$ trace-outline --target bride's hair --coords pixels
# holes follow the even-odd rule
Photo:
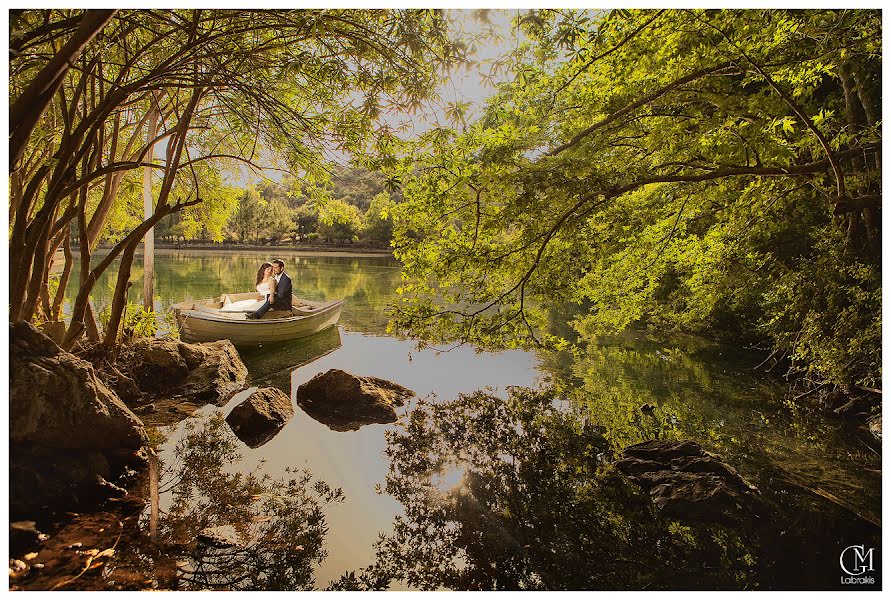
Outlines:
[[[264,273],[267,268],[273,266],[268,262],[264,262],[260,267],[257,273],[255,285],[259,285],[263,281],[264,277]]]

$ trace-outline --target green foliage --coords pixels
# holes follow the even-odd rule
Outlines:
[[[335,240],[341,243],[357,241],[365,226],[362,216],[357,207],[338,199],[334,199],[323,203],[319,208],[319,235],[331,241]]]
[[[486,347],[561,343],[549,335],[544,307],[565,302],[581,306],[576,329],[606,332],[631,326],[682,330],[773,348],[818,379],[869,385],[880,380],[880,225],[877,213],[881,174],[875,152],[882,137],[879,116],[880,16],[876,11],[677,10],[586,13],[544,10],[521,15],[517,24],[529,39],[514,52],[514,79],[500,87],[480,118],[459,133],[441,129],[428,132],[387,173],[402,182],[405,201],[392,208],[395,253],[406,266],[392,328],[430,340],[472,341]]]
[[[293,216],[293,211],[281,200],[275,199],[267,202],[262,213],[263,230],[267,232],[271,240],[277,241],[291,234],[295,228],[295,222]]]
[[[142,178],[133,173],[123,178],[116,200],[112,205],[105,228],[102,234],[102,240],[108,243],[117,243],[122,239],[143,220],[144,211],[143,204],[143,197]],[[101,190],[93,190],[89,195],[89,204],[98,203],[101,196]]]
[[[133,303],[128,301],[123,314],[122,325],[122,331],[129,332],[136,337],[154,337],[158,330],[158,315],[152,310],[146,309],[140,304]],[[99,311],[98,318],[99,324],[103,329],[107,329],[107,325],[111,314],[111,305],[107,304]]]
[[[257,240],[259,236],[261,207],[259,196],[255,190],[247,189],[240,195],[238,206],[235,213],[232,218],[230,226],[233,230],[235,235],[240,241]]]
[[[296,225],[296,231],[302,240],[314,235],[318,238],[319,215],[315,207],[308,204],[304,204],[295,210],[294,217]]]
[[[364,218],[366,225],[364,232],[364,237],[373,243],[378,244],[387,245],[392,238],[393,230],[392,220],[389,213],[394,205],[387,192],[382,192],[373,197]]]
[[[237,207],[229,223],[230,230],[238,240],[243,242],[264,240],[269,241],[278,241],[294,232],[296,226],[294,218],[295,213],[282,198],[273,196],[268,193],[268,186],[260,190],[254,187],[243,190],[237,201]],[[265,190],[267,199],[262,197]]]
[[[11,294],[15,318],[31,319],[47,282],[43,252],[77,227],[82,245],[88,236],[91,249],[99,239],[115,244],[107,258],[96,260],[100,272],[126,249],[128,254],[155,220],[144,222],[141,189],[149,151],[158,143],[154,158],[155,216],[184,211],[161,236],[221,240],[237,200],[223,175],[246,167],[256,173],[271,167],[287,171],[309,186],[326,180],[331,149],[346,153],[373,152],[389,137],[386,111],[415,111],[432,95],[451,65],[466,61],[469,49],[441,11],[332,9],[243,11],[220,9],[121,10],[105,15],[77,10],[16,10],[11,23],[10,103],[36,91],[46,101],[15,111],[27,144],[10,182]],[[292,233],[287,197],[269,198],[265,187],[261,195],[270,212],[259,217],[267,239],[280,239]],[[71,317],[83,321],[92,280],[84,280]],[[260,237],[249,209],[238,216],[240,237]],[[77,44],[65,44],[83,16],[86,22],[101,23]],[[52,71],[58,87],[43,88],[38,74]],[[129,260],[119,262],[122,279],[128,279]],[[70,347],[83,329],[75,328],[65,344]],[[120,293],[115,300],[117,314],[125,299]]]
[[[340,199],[359,208],[363,212],[367,212],[374,197],[387,190],[387,183],[385,178],[381,173],[373,172],[360,166],[336,167],[331,176],[330,184],[332,197]]]

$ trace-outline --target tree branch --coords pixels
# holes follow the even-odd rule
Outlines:
[[[603,127],[631,112],[656,100],[671,91],[681,86],[706,76],[721,73],[730,69],[737,69],[732,63],[725,63],[689,74],[672,82],[615,112],[578,133],[569,141],[553,149],[546,154],[550,156],[555,156],[563,151],[576,145],[586,137]]]

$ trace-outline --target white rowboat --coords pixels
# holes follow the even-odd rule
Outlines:
[[[292,311],[269,310],[261,319],[247,319],[245,312],[226,312],[221,309],[228,304],[245,300],[255,300],[258,296],[256,292],[234,294],[225,294],[217,298],[183,302],[172,305],[182,340],[190,342],[214,341],[228,338],[235,346],[250,346],[291,340],[309,336],[336,324],[339,319],[344,300],[317,302],[292,297]]]

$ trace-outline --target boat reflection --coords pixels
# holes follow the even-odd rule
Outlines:
[[[291,381],[293,372],[298,368],[314,361],[340,348],[342,344],[340,329],[334,326],[308,337],[281,343],[267,344],[260,348],[240,349],[239,353],[248,370],[251,385],[261,387],[275,387],[292,396]]]

